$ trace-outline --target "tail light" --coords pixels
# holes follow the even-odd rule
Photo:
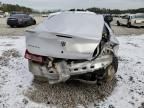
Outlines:
[[[39,63],[43,63],[43,56],[33,54],[29,52],[28,51],[27,49],[25,52],[25,58],[32,61]]]

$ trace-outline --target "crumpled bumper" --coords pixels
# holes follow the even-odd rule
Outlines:
[[[37,63],[35,63],[31,61],[29,61],[29,65],[30,73],[31,71],[33,75],[35,75],[40,76],[48,78],[49,83],[52,84],[60,82],[64,82],[69,79],[71,75],[78,75],[83,74],[89,72],[94,72],[92,71],[97,70],[102,68],[106,68],[112,61],[112,55],[106,55],[108,56],[103,56],[92,61],[87,61],[80,63],[75,63],[70,65],[66,64],[68,63],[64,61],[57,63],[59,64],[55,64],[55,68],[51,69],[48,69],[46,65],[41,65]]]

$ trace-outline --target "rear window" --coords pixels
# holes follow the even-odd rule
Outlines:
[[[25,14],[16,14],[12,15],[12,17],[22,18],[26,16]]]

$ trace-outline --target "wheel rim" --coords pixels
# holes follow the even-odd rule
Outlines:
[[[113,80],[115,74],[115,70],[113,65],[111,65],[108,67],[107,74],[108,75],[107,80],[109,81]]]

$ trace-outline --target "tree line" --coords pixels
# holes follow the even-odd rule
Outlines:
[[[117,9],[111,9],[101,8],[91,7],[93,8],[81,9],[70,9],[70,11],[89,11],[94,12],[100,14],[119,14],[132,13],[132,14],[139,13],[144,13],[144,8],[134,9],[121,10]]]
[[[109,9],[103,8],[91,7],[93,8],[81,9],[71,9],[68,11],[89,11],[94,12],[100,14],[119,14],[130,13],[134,14],[135,13],[144,13],[144,8],[134,9],[121,10],[119,9]],[[26,7],[22,6],[15,4],[17,5],[9,4],[2,4],[0,1],[0,10],[4,11],[5,12],[9,12],[16,11],[28,13],[47,13],[56,12],[51,10],[40,12],[36,10],[34,10],[31,8]]]
[[[16,3],[16,5],[10,4],[1,4],[0,9],[1,10],[5,12],[19,11],[20,12],[30,13],[34,10],[33,9],[26,7],[17,5]]]

